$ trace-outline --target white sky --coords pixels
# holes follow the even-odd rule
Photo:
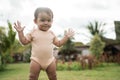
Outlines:
[[[22,25],[25,26],[26,26],[25,31],[25,33],[29,32],[35,25],[33,22],[34,14],[35,9],[38,7],[47,7],[51,8],[54,14],[54,20],[53,25],[51,29],[55,32],[56,35],[63,35],[64,31],[70,28],[74,29],[76,33],[80,33],[79,34],[75,34],[75,41],[79,41],[85,43],[89,42],[90,38],[89,38],[90,36],[88,31],[86,27],[90,21],[92,22],[96,20],[107,24],[108,25],[104,26],[104,29],[106,32],[105,36],[109,38],[115,39],[114,26],[114,22],[115,20],[119,20],[120,22],[120,0],[0,0],[0,26],[6,26],[7,24],[7,20],[11,20],[10,21],[13,25],[13,23],[18,20],[21,21]]]

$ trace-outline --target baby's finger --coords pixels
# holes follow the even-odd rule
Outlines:
[[[17,22],[18,26],[21,26],[21,24],[18,20]]]
[[[73,29],[69,29],[71,30],[69,31],[71,34],[75,32],[74,31]]]
[[[17,26],[15,22],[14,24],[16,26]]]
[[[17,31],[17,26],[15,26],[14,27]]]
[[[24,26],[22,29],[24,29],[26,27]]]
[[[15,22],[14,24],[14,28],[17,28],[17,24]]]
[[[72,28],[69,28],[70,31],[72,31]]]
[[[74,31],[71,27],[70,30],[69,28],[70,32],[74,32]]]

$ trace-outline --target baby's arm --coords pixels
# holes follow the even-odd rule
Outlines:
[[[23,31],[25,27],[21,27],[21,24],[18,20],[17,23],[14,23],[15,26],[13,27],[17,30],[19,38],[19,39],[22,44],[25,45],[31,42],[27,40],[23,33]]]
[[[65,32],[65,36],[60,40],[59,41],[56,37],[54,40],[54,44],[59,47],[66,43],[69,38],[73,37],[74,33],[75,32],[71,29],[67,29],[69,30]]]

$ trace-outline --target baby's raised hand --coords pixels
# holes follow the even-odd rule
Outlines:
[[[68,31],[65,32],[65,37],[66,35],[69,39],[70,38],[74,36],[74,32],[72,28],[71,30],[69,27]]]
[[[17,31],[18,32],[23,32],[23,31],[25,27],[26,26],[22,27],[21,28],[21,24],[18,20],[17,23],[14,23],[14,27]]]

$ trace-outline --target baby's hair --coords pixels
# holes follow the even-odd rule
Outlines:
[[[40,7],[36,9],[34,14],[34,18],[37,19],[38,18],[38,14],[44,12],[51,16],[52,19],[53,17],[53,13],[51,9],[46,7]]]

